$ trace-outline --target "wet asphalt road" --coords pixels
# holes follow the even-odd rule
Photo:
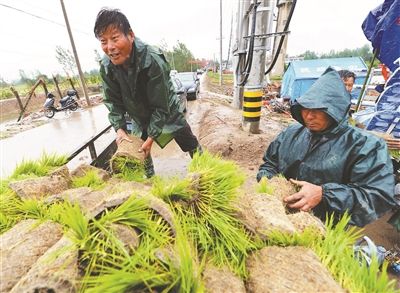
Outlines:
[[[46,124],[20,133],[10,138],[0,140],[1,169],[0,177],[5,178],[9,176],[15,168],[15,166],[23,160],[32,159],[32,160],[40,158],[43,152],[69,155],[84,143],[94,136],[109,125],[107,117],[108,111],[104,105],[100,105],[86,110],[79,109],[75,112],[59,112]],[[97,150],[101,150],[107,144],[109,144],[115,135],[112,130],[95,144]],[[79,164],[79,161],[83,161],[90,158],[88,151],[69,163],[73,166]]]

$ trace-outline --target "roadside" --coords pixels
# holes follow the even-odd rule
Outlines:
[[[45,99],[44,94],[40,94],[31,99],[26,110],[24,117],[19,121],[17,121],[20,111],[18,104],[15,98],[0,101],[0,108],[1,110],[0,115],[1,119],[0,126],[0,140],[12,137],[19,133],[48,123],[48,122],[52,120],[44,116],[43,106]],[[102,96],[98,94],[89,97],[91,103],[91,107],[98,105],[102,103]],[[86,101],[83,98],[78,101],[80,107],[77,111],[83,111],[88,109]],[[64,111],[57,114],[58,116],[63,115],[68,118],[70,110]],[[26,103],[25,98],[22,98],[22,102]]]

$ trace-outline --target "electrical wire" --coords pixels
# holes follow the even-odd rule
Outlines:
[[[283,43],[285,38],[285,34],[280,37],[280,41],[279,43],[276,51],[273,60],[269,66],[269,68],[265,71],[264,75],[266,75],[271,72],[278,58],[279,54],[280,50],[281,51]],[[284,28],[283,31],[288,31],[290,22],[296,5],[297,0],[293,0],[292,6],[290,11]]]
[[[254,45],[255,34],[256,22],[256,18],[257,8],[259,4],[258,2],[257,4],[257,0],[254,0],[253,5],[253,15],[251,32],[248,52],[248,56],[245,64],[245,68],[243,72],[241,72],[241,75],[244,74],[244,78],[239,84],[239,86],[244,86],[248,79],[250,72],[252,64]]]
[[[0,3],[0,7],[1,6],[17,11],[31,16],[39,19],[42,20],[55,24],[59,26],[66,27],[66,25],[52,20],[35,14],[29,12],[9,5],[2,3]],[[90,36],[92,35],[88,33],[80,30],[74,29],[73,29],[74,31],[82,33],[86,35]]]

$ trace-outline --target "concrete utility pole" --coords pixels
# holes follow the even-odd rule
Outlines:
[[[84,77],[80,64],[77,52],[73,38],[68,19],[66,11],[63,0],[60,0],[67,29],[73,51],[73,52],[78,70],[79,76],[80,76],[81,86],[83,90],[87,104],[89,107],[91,105]]]
[[[264,85],[266,48],[267,40],[265,36],[268,30],[269,21],[269,17],[272,17],[273,5],[272,7],[273,0],[262,0],[257,8],[257,13],[256,17],[255,30],[254,34],[261,37],[254,37],[254,43],[252,59],[252,66],[249,70],[248,80],[244,86],[243,97],[243,113],[242,128],[251,133],[259,133],[259,126],[261,114],[263,90]],[[252,23],[253,19],[251,19],[250,23]],[[250,14],[253,18],[253,13]],[[247,54],[250,55],[251,51]]]
[[[239,84],[243,78],[242,73],[244,71],[247,42],[244,37],[248,35],[249,25],[249,18],[246,12],[249,8],[250,4],[250,0],[238,0],[238,6],[235,18],[236,20],[236,25],[235,38],[232,50],[233,55],[232,59],[232,63],[234,72],[234,86],[233,107],[238,109],[242,109],[243,97],[243,86]]]
[[[278,14],[276,32],[282,32],[287,22],[288,16],[290,12],[292,6],[293,0],[278,0],[277,7],[278,5]],[[278,58],[272,70],[272,75],[278,75],[283,76],[284,72],[285,60],[287,44],[288,37],[285,37],[282,47],[279,53]],[[273,54],[275,56],[279,42],[280,36],[275,38]]]
[[[220,57],[219,80],[219,84],[221,87],[222,83],[222,0],[220,0]]]

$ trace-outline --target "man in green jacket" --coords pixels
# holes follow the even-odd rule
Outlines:
[[[118,10],[104,8],[98,13],[95,24],[94,31],[95,36],[100,42],[105,55],[101,62],[100,74],[103,80],[104,94],[104,102],[109,111],[109,119],[117,134],[116,140],[117,144],[124,140],[130,141],[127,132],[127,127],[125,115],[128,114],[132,120],[132,133],[140,137],[144,141],[140,151],[143,151],[146,157],[145,164],[147,176],[151,177],[154,173],[153,163],[150,155],[153,142],[156,141],[162,148],[174,138],[183,152],[189,152],[191,158],[196,151],[202,151],[197,139],[193,134],[189,125],[179,107],[180,102],[174,91],[174,87],[170,79],[170,68],[163,54],[158,50],[144,43],[140,39],[136,38],[125,15]]]
[[[291,107],[292,116],[299,122],[291,125],[279,135],[269,146],[263,158],[264,162],[260,167],[257,176],[259,182],[263,176],[269,178],[281,174],[301,188],[298,192],[291,195],[287,195],[284,200],[288,207],[304,211],[313,211],[316,216],[325,219],[326,213],[339,216],[347,211],[351,217],[350,224],[359,226],[363,226],[376,219],[395,206],[394,191],[394,178],[392,165],[388,152],[386,143],[381,139],[365,131],[349,125],[347,115],[350,105],[350,96],[337,72],[329,67],[325,72],[303,96],[297,99]]]

